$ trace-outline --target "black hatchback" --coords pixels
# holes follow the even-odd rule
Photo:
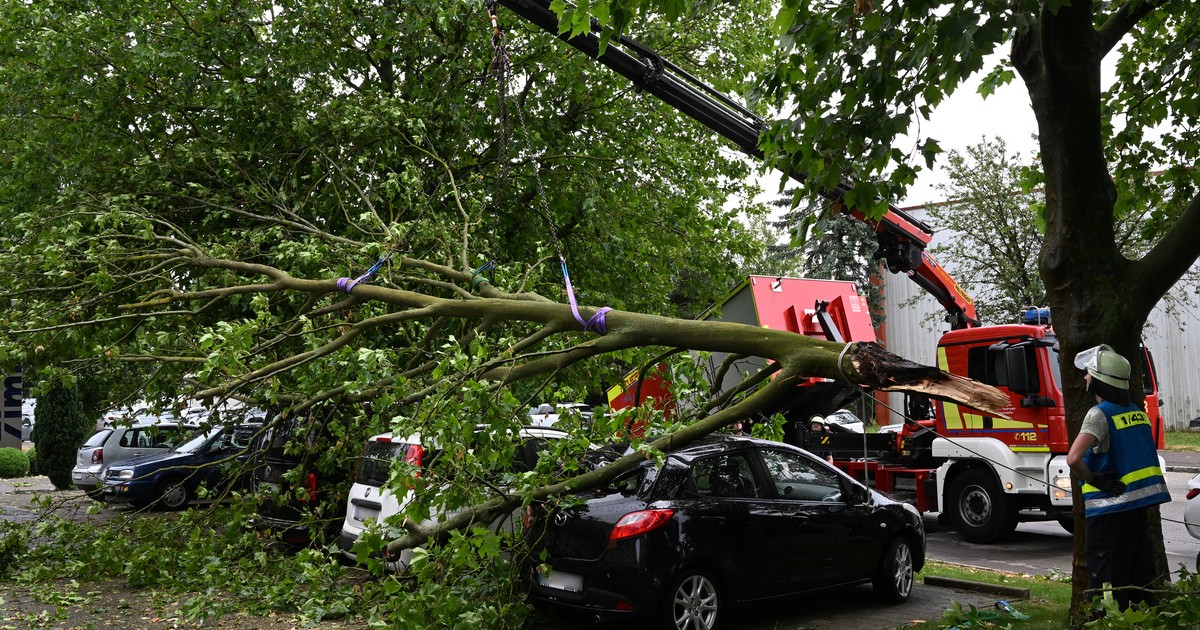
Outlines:
[[[790,445],[742,437],[718,436],[667,455],[660,466],[650,461],[624,474],[577,505],[549,511],[533,519],[528,534],[535,553],[544,552],[545,561],[534,570],[531,594],[535,600],[604,617],[658,617],[665,628],[710,630],[715,628],[733,605],[808,591],[871,582],[878,597],[893,604],[905,601],[924,562],[925,536],[922,518],[912,506],[896,502],[864,486],[821,459]]]

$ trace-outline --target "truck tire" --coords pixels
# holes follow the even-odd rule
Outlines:
[[[1012,533],[1016,525],[1016,511],[990,471],[978,468],[965,471],[952,481],[946,502],[951,521],[967,542],[986,544],[994,542]]]

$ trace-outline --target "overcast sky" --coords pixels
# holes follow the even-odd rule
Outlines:
[[[956,150],[961,152],[971,145],[977,144],[985,137],[1000,137],[1005,141],[1009,152],[1026,159],[1037,153],[1036,122],[1024,84],[1018,77],[985,99],[978,94],[979,74],[975,79],[965,85],[936,109],[930,119],[922,125],[921,136],[936,138],[945,152]],[[907,197],[896,205],[903,207],[944,200],[934,187],[945,180],[943,159],[931,170],[922,171]]]

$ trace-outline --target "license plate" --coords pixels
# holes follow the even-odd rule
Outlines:
[[[82,473],[73,473],[72,476],[74,480],[81,480],[83,477]]]
[[[355,506],[355,519],[365,524],[371,522],[375,522],[378,518],[380,512],[377,510]]]
[[[550,588],[577,593],[582,591],[583,583],[583,577],[579,575],[560,571],[552,571],[548,574],[544,574],[538,571],[536,579],[539,585]]]

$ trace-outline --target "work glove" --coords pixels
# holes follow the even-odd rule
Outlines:
[[[1121,495],[1125,490],[1125,484],[1120,480],[1115,472],[1102,472],[1098,473],[1094,473],[1091,484],[1108,494],[1115,497]]]

